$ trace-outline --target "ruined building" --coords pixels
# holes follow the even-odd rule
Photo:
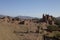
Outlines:
[[[42,21],[48,24],[53,25],[54,25],[54,17],[47,14],[45,16],[43,13],[43,16]]]

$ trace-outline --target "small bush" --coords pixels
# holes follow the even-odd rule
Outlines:
[[[47,30],[53,31],[57,31],[59,28],[56,26],[50,25],[46,27],[49,29]]]

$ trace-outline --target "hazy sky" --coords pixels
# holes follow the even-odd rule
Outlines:
[[[28,16],[37,17],[41,17],[43,13],[46,14],[46,13],[54,16],[60,16],[60,0],[0,0],[0,14],[3,15],[16,16],[22,15],[23,16]]]

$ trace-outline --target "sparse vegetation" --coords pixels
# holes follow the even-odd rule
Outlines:
[[[48,25],[47,27],[49,31],[58,31],[59,27],[57,26],[52,25]]]
[[[60,26],[60,20],[56,19],[56,20],[55,24]]]

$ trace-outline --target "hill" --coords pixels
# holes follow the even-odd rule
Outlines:
[[[60,20],[60,17],[56,17],[57,20]]]

